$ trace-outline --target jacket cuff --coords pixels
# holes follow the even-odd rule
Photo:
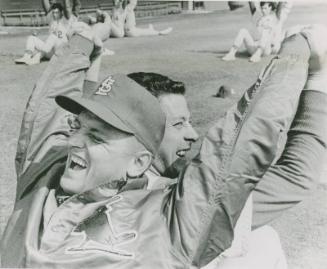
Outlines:
[[[302,92],[300,99],[297,112],[290,130],[292,132],[298,132],[310,134],[314,136],[325,146],[327,145],[327,94],[318,91],[312,90],[306,90]]]
[[[72,36],[69,42],[70,48],[72,52],[80,52],[88,56],[90,56],[93,50],[94,46],[94,42],[86,38],[81,35],[77,34],[76,34]]]
[[[297,55],[304,59],[302,60],[308,61],[310,56],[310,48],[308,43],[306,39],[303,35],[299,34],[297,34],[289,37],[283,41],[281,49],[279,55],[282,56],[293,55]]]

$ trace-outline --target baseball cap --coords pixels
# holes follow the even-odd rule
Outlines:
[[[145,89],[129,78],[125,75],[110,75],[102,81],[88,97],[72,97],[60,95],[55,98],[57,104],[66,110],[74,114],[79,114],[85,110],[89,111],[107,123],[120,130],[133,135],[153,154],[155,155],[157,152],[163,137],[165,128],[165,116],[160,107],[158,100]]]

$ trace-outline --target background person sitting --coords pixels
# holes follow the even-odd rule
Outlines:
[[[250,61],[253,62],[257,62],[261,60],[261,56],[264,55],[266,56],[272,54],[272,46],[275,35],[275,30],[279,23],[275,11],[275,2],[260,2],[260,9],[256,7],[253,7],[253,3],[250,3],[251,12],[255,21],[256,29],[255,35],[251,34],[248,29],[242,28],[237,35],[234,41],[233,45],[230,50],[221,60],[227,61],[231,61],[235,60],[235,55],[239,48],[244,44],[247,51],[251,54]],[[261,10],[260,14],[258,10]]]
[[[50,59],[58,48],[68,41],[68,34],[72,25],[76,21],[76,17],[72,13],[70,9],[70,5],[65,4],[65,8],[59,3],[53,3],[50,8],[50,0],[43,0],[43,4],[45,9],[48,13],[47,17],[49,22],[49,35],[45,41],[33,35],[29,36],[27,39],[25,51],[24,55],[20,58],[15,60],[15,63],[22,63],[30,65],[39,64],[42,58]],[[65,3],[71,1],[69,0],[65,0]]]
[[[126,7],[126,19],[124,27],[125,31],[125,36],[129,37],[150,36],[161,35],[165,35],[169,34],[172,30],[174,28],[170,27],[161,31],[156,30],[154,29],[152,24],[149,24],[148,28],[140,28],[136,27],[136,23],[135,14],[134,10],[137,4],[137,0],[129,0],[129,2],[127,6]]]
[[[113,0],[113,2],[114,6],[112,10],[111,23],[111,27],[110,36],[113,37],[120,38],[124,37],[125,33],[124,30],[124,26],[126,18],[126,0]]]

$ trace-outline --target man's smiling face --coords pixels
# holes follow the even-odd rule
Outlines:
[[[111,189],[116,189],[122,178],[126,178],[127,168],[129,164],[133,161],[133,153],[137,147],[138,143],[135,137],[119,130],[102,121],[92,114],[88,112],[82,112],[78,117],[79,127],[69,140],[70,148],[65,170],[60,182],[61,187],[68,193],[72,194],[81,193],[88,190],[91,190],[100,185],[105,184],[109,184]]]
[[[165,132],[163,140],[159,149],[159,156],[163,166],[167,168],[173,164],[178,158],[184,157],[187,152],[191,149],[192,143],[198,139],[198,135],[191,125],[190,118],[190,114],[185,97],[181,94],[164,94],[159,97],[159,102],[163,111],[166,115],[166,125]]]

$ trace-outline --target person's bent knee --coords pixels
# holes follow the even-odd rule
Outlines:
[[[35,44],[37,39],[39,38],[35,37],[37,36],[31,35],[27,37],[27,44]]]
[[[33,35],[31,35],[27,37],[27,42],[32,41],[30,40],[34,40],[37,38]]]
[[[125,36],[128,37],[138,37],[137,33],[135,31],[131,30],[125,30]]]
[[[125,34],[124,32],[116,32],[110,35],[111,36],[115,38],[123,38]]]
[[[248,32],[249,31],[245,28],[241,28],[239,32],[240,35],[246,35]]]

